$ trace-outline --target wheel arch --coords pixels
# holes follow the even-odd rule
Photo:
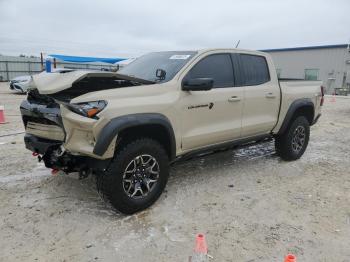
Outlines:
[[[305,116],[311,126],[313,123],[315,110],[314,108],[314,104],[311,99],[306,98],[304,99],[298,99],[293,102],[290,106],[287,112],[280,129],[279,130],[277,134],[283,134],[294,119],[299,116]]]
[[[101,156],[105,153],[108,147],[117,134],[122,138],[129,137],[129,139],[143,136],[153,138],[162,144],[165,148],[171,161],[176,157],[176,144],[175,135],[171,123],[167,117],[158,113],[138,113],[123,116],[112,119],[101,131],[98,136],[93,152],[95,154]]]

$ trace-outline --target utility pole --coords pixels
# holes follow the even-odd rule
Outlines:
[[[41,71],[45,70],[44,69],[43,55],[42,51],[40,54],[41,64]]]

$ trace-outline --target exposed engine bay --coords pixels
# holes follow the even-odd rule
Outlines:
[[[66,102],[70,102],[74,98],[87,93],[104,90],[127,87],[140,85],[140,83],[127,80],[120,79],[116,79],[111,77],[87,77],[77,82],[73,83],[72,87],[56,93],[49,95],[48,96],[56,100]]]

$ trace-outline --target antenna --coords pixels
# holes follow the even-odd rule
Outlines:
[[[239,46],[240,42],[240,41],[239,39],[235,47],[236,48]]]

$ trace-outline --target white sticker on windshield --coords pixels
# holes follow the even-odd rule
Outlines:
[[[191,55],[173,55],[168,59],[179,59],[184,60],[188,59]]]

